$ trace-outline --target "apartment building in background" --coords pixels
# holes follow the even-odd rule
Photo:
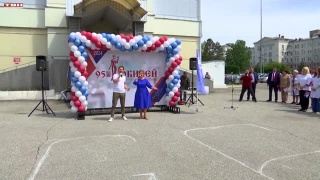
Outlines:
[[[196,57],[196,49],[200,47],[201,30],[200,7],[200,0],[184,0],[183,8],[177,8],[182,6],[180,1],[162,0],[7,0],[6,3],[22,3],[23,7],[5,7],[5,3],[0,2],[0,16],[9,18],[3,18],[0,22],[0,37],[4,43],[1,44],[0,59],[0,80],[1,82],[0,89],[34,89],[36,82],[40,81],[38,73],[35,69],[35,60],[37,55],[46,55],[49,69],[45,76],[50,88],[59,91],[65,88],[67,84],[68,65],[69,61],[68,57],[70,50],[67,43],[70,32],[85,30],[99,33],[130,34],[141,34],[155,36],[166,36],[176,38],[182,40],[182,50],[181,54],[183,58],[181,69],[188,69],[189,61],[189,57]],[[30,75],[24,76],[19,74],[22,71]]]
[[[261,40],[262,58],[262,64],[265,64],[269,62],[277,62],[287,64],[290,68],[297,69],[302,63],[306,66],[314,68],[315,67],[320,66],[320,30],[314,30],[309,32],[309,38],[304,38],[288,39],[280,35],[276,38],[266,37]],[[260,41],[254,43],[254,53],[251,58],[250,63],[252,67],[260,63]]]
[[[229,49],[231,49],[231,47],[232,43],[227,43],[229,44],[222,45],[223,55],[225,58],[226,56],[226,54]]]

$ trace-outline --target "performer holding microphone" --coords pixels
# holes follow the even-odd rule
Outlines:
[[[242,84],[242,88],[239,100],[241,102],[243,98],[244,93],[248,90],[249,94],[251,94],[252,98],[253,101],[257,102],[255,95],[252,90],[252,76],[250,75],[248,69],[247,71],[246,69],[245,74],[239,79],[243,81]]]
[[[139,109],[140,114],[140,118],[142,118],[146,120],[148,120],[147,116],[146,115],[147,109],[152,106],[151,97],[147,88],[147,87],[150,89],[159,90],[155,87],[152,87],[152,86],[148,80],[143,76],[145,76],[145,72],[142,70],[140,70],[139,73],[139,78],[134,81],[133,84],[137,86],[137,89],[135,95],[134,103],[134,107],[137,109]],[[143,115],[142,113],[143,110]]]
[[[125,84],[126,78],[126,77],[124,73],[124,68],[123,66],[119,66],[118,70],[118,74],[114,74],[112,79],[113,83],[113,89],[112,104],[111,113],[111,117],[108,121],[110,122],[114,120],[115,109],[118,101],[120,98],[121,112],[123,120],[127,120],[126,116],[125,115],[125,104],[126,90],[128,91],[131,89]]]

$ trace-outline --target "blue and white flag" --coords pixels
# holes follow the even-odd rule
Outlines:
[[[208,92],[205,88],[204,83],[204,79],[202,67],[202,63],[200,51],[197,49],[196,53],[197,61],[197,91],[202,94],[208,94]]]

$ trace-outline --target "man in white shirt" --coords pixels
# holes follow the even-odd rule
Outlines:
[[[113,121],[114,119],[115,109],[118,101],[120,98],[121,112],[123,120],[127,120],[127,118],[125,116],[125,101],[126,91],[129,91],[129,89],[125,82],[126,81],[126,77],[124,73],[124,68],[123,66],[119,66],[118,71],[118,73],[113,75],[113,92],[112,101],[111,116],[109,120],[109,122]]]

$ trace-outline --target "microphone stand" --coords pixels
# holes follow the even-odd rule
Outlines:
[[[230,109],[237,110],[235,109],[239,107],[235,107],[234,104],[234,97],[233,99],[234,95],[234,83],[233,76],[233,72],[231,72],[231,76],[232,90],[232,97],[231,106],[229,107],[224,107],[224,109]]]

